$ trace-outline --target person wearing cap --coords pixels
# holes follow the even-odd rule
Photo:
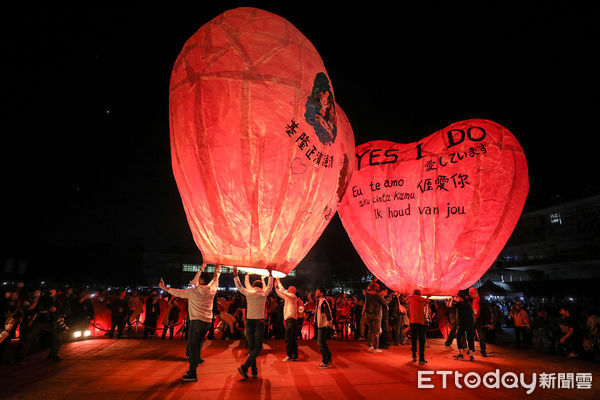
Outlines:
[[[239,292],[246,296],[247,306],[247,310],[245,328],[245,332],[249,347],[249,354],[247,360],[237,370],[244,379],[248,379],[248,369],[251,369],[252,378],[258,378],[258,372],[256,360],[262,348],[265,331],[265,310],[266,300],[273,287],[273,281],[272,272],[269,268],[269,276],[266,288],[261,278],[250,284],[249,273],[245,278],[245,285],[242,285],[239,279],[237,266],[233,268],[234,278],[234,283]]]
[[[291,286],[286,290],[277,277],[275,289],[277,295],[284,300],[284,306],[283,313],[285,325],[286,356],[283,361],[298,361],[298,350],[297,335],[298,325],[297,321],[298,315],[298,304],[295,287]]]
[[[186,382],[192,382],[197,381],[196,369],[201,360],[201,352],[203,344],[213,319],[213,300],[218,289],[218,285],[220,274],[220,266],[216,265],[214,271],[214,276],[211,282],[205,284],[201,277],[202,268],[198,271],[193,281],[195,284],[192,288],[186,289],[174,289],[166,286],[162,278],[158,286],[163,290],[176,297],[188,299],[188,310],[190,322],[188,337],[188,353],[189,369],[181,379]]]
[[[487,357],[486,344],[487,340],[487,329],[492,327],[491,308],[490,304],[488,303],[486,299],[479,296],[478,291],[474,286],[469,289],[469,296],[472,301],[472,305],[474,316],[474,327],[479,340],[480,352],[482,357]]]
[[[422,297],[420,289],[415,289],[412,295],[406,300],[409,306],[411,345],[413,361],[417,361],[417,341],[418,343],[419,364],[423,365],[428,362],[425,359],[426,326],[425,323],[426,308],[429,302],[429,299]]]

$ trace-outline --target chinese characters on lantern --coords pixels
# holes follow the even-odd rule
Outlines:
[[[334,155],[326,154],[318,149],[311,141],[311,137],[305,132],[300,133],[297,131],[299,126],[296,121],[292,120],[285,128],[285,133],[291,138],[295,138],[295,141],[298,148],[303,151],[307,159],[317,165],[327,168],[333,168],[334,164]]]

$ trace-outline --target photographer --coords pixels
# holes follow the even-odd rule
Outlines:
[[[4,328],[0,333],[0,344],[8,337],[9,337],[10,333],[14,327],[15,325],[15,320],[11,317],[6,320],[4,324]]]
[[[69,330],[64,321],[64,316],[66,312],[63,302],[58,299],[56,286],[52,285],[48,285],[47,292],[41,295],[38,301],[31,320],[31,325],[24,343],[18,355],[18,360],[24,360],[28,355],[31,350],[32,346],[38,339],[42,332],[48,332],[51,336],[51,347],[47,359],[55,361],[60,361],[59,352],[61,344],[61,335],[64,330]]]

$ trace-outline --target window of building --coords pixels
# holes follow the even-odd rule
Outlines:
[[[560,212],[558,212],[550,214],[549,219],[551,224],[562,224],[562,221]]]

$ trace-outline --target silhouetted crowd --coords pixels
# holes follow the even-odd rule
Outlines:
[[[462,348],[472,357],[475,342],[479,342],[481,355],[486,356],[485,343],[496,343],[501,336],[506,340],[508,328],[514,328],[514,346],[592,360],[600,353],[600,306],[598,301],[549,298],[520,298],[485,296],[475,303],[468,291],[461,291],[453,299],[433,300],[426,304],[423,332],[411,330],[411,294],[395,293],[373,282],[359,294],[329,293],[325,297],[330,305],[333,328],[328,330],[328,339],[367,341],[369,351],[376,352],[418,341],[421,334],[431,338],[445,338],[446,345],[450,347],[455,339],[459,348],[458,358],[463,356]],[[0,361],[9,363],[24,362],[31,353],[42,348],[50,349],[47,358],[58,362],[61,343],[74,339],[73,332],[83,332],[93,328],[110,338],[142,337],[146,339],[179,337],[186,340],[190,323],[186,299],[177,298],[158,289],[84,288],[77,289],[49,284],[36,286],[20,283],[3,286],[0,301]],[[213,321],[208,330],[208,339],[244,339],[247,308],[246,296],[235,290],[217,292],[213,302]],[[284,300],[273,291],[266,297],[264,339],[286,339],[286,325],[284,321]],[[296,339],[316,340],[314,318],[316,303],[315,292],[297,293],[297,312]],[[418,347],[413,343],[413,358]]]

